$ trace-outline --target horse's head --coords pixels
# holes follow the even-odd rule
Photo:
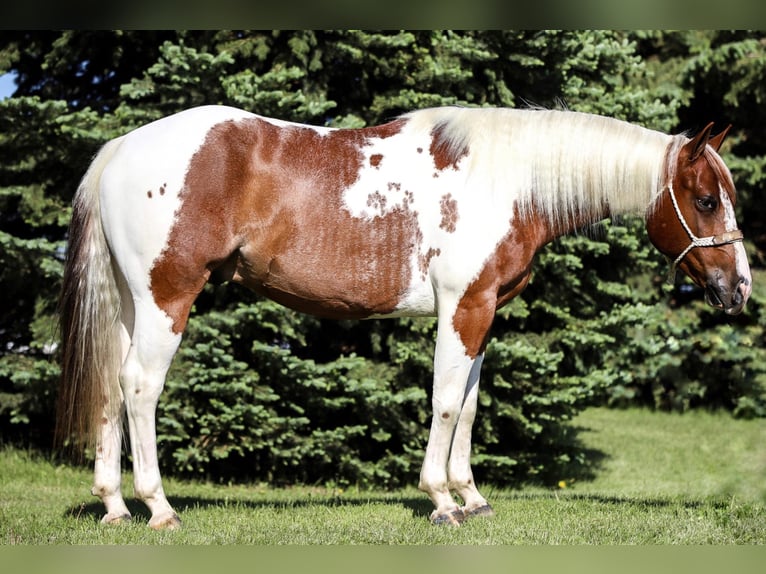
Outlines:
[[[705,291],[706,301],[712,306],[733,315],[742,312],[751,293],[751,274],[742,242],[743,236],[737,227],[734,210],[736,191],[729,171],[717,152],[729,128],[711,138],[712,122],[696,136],[669,153],[663,190],[647,216],[647,230],[652,243],[664,254],[672,260],[671,275],[678,267]]]

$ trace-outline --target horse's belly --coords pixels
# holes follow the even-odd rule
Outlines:
[[[298,264],[299,259],[292,255],[283,257],[276,256],[265,260],[240,258],[232,279],[256,292],[295,310],[322,317],[340,319],[360,319],[374,317],[419,316],[434,314],[434,293],[430,282],[419,277],[414,281],[402,281],[412,276],[409,270],[383,265],[381,261],[363,261],[348,259],[343,266],[329,266],[324,262],[317,261],[313,264],[304,258],[302,264]]]

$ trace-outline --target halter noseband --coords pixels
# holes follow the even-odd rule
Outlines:
[[[692,231],[682,213],[679,207],[671,182],[667,187],[676,215],[690,238],[691,242],[671,264],[668,281],[672,283],[678,266],[685,256],[695,247],[712,247],[725,245],[743,241],[744,237],[743,232],[738,229],[727,231],[721,234],[702,238],[698,238]]]

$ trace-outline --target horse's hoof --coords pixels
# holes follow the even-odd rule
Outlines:
[[[439,514],[434,513],[431,517],[431,523],[435,525],[459,526],[465,520],[465,516],[463,510],[458,508],[450,512]]]
[[[180,519],[177,514],[173,513],[152,517],[149,522],[149,527],[155,530],[173,530],[180,529],[182,525]]]
[[[101,524],[113,525],[117,525],[127,523],[131,521],[132,517],[130,513],[112,514],[111,513],[103,516],[101,520]]]
[[[463,512],[466,519],[470,518],[481,517],[491,517],[495,515],[495,512],[489,504],[485,504],[483,505],[469,510],[464,507]]]

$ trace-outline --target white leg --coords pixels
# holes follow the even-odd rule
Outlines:
[[[465,354],[465,349],[453,329],[450,321],[439,321],[434,362],[434,378],[432,404],[433,408],[432,423],[424,461],[420,475],[419,488],[428,494],[436,507],[431,516],[432,523],[440,524],[444,523],[459,524],[463,519],[463,512],[450,494],[447,467],[453,437],[465,395],[466,383],[474,361]]]
[[[180,343],[181,335],[172,332],[169,318],[151,303],[142,308],[136,307],[136,321],[131,346],[121,372],[121,380],[125,401],[130,434],[134,473],[134,494],[145,503],[151,512],[149,526],[156,529],[180,527],[180,520],[166,499],[162,485],[157,456],[155,421],[156,407],[170,363]]]
[[[102,424],[97,441],[94,471],[94,485],[91,491],[94,495],[100,497],[106,508],[106,513],[102,518],[102,523],[109,524],[116,524],[132,518],[124,502],[121,492],[121,467],[120,463],[122,446],[122,413],[111,415],[107,412],[114,409],[105,409]]]
[[[480,372],[484,354],[475,357],[468,379],[465,396],[453,439],[448,466],[449,488],[457,492],[464,501],[463,511],[466,518],[472,516],[488,516],[494,514],[486,500],[479,492],[475,484],[470,464],[472,429],[477,409]]]
[[[93,495],[100,497],[106,508],[106,513],[102,518],[102,523],[109,524],[117,524],[132,518],[124,502],[121,491],[121,465],[122,443],[122,429],[124,413],[124,399],[121,391],[108,397],[102,417],[102,422],[97,439],[94,469],[94,485],[91,491]],[[130,339],[124,325],[120,332],[123,351],[123,361],[129,346]]]

